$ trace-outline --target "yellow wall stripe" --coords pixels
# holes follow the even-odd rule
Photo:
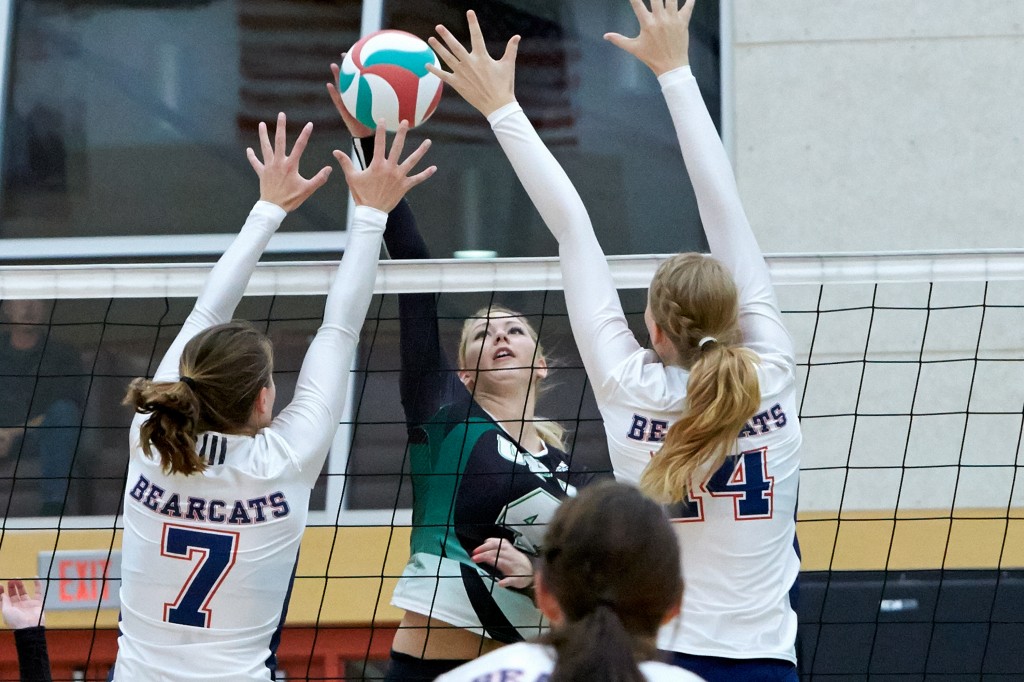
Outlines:
[[[1017,508],[1005,517],[1005,511],[986,509],[956,510],[952,519],[949,509],[901,511],[894,520],[891,511],[808,513],[799,515],[798,528],[804,570],[883,570],[1024,568],[1024,509]],[[289,625],[336,624],[396,623],[402,613],[389,605],[390,595],[407,558],[409,539],[408,527],[310,527],[304,537],[288,621]],[[57,537],[53,530],[5,530],[0,538],[0,564],[8,577],[30,578],[36,575],[38,553],[53,551]],[[86,612],[48,612],[48,626],[77,628],[116,627],[116,611]],[[105,549],[111,546],[112,530],[61,530],[56,550]],[[120,531],[113,533],[114,549],[120,548]]]

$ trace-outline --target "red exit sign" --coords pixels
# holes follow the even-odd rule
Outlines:
[[[56,610],[94,610],[98,608],[119,608],[120,566],[120,551],[86,550],[82,551],[59,551],[52,553],[39,553],[39,575],[50,578],[43,587],[46,593],[45,608]]]

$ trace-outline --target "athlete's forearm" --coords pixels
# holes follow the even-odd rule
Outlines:
[[[316,460],[302,465],[315,477],[320,468],[341,417],[348,391],[349,373],[359,339],[359,334],[372,297],[386,213],[367,207],[357,207],[350,231],[347,247],[327,297],[323,321],[306,354],[298,377],[293,401],[274,422],[274,429],[293,445],[302,444],[296,451],[310,452]]]
[[[600,398],[612,369],[639,347],[626,322],[604,253],[600,246],[583,202],[564,170],[540,139],[518,104],[510,104],[488,116],[492,127],[514,170],[549,229],[559,242],[559,256],[567,307],[573,332],[585,366]]]
[[[192,311],[158,367],[155,377],[159,380],[172,380],[177,378],[179,357],[187,342],[199,332],[212,326],[230,321],[260,257],[286,215],[285,211],[277,205],[264,201],[258,201],[254,206],[240,232],[212,269]]]
[[[436,413],[442,404],[450,401],[460,386],[441,347],[438,323],[437,301],[433,293],[399,294],[401,372],[400,377],[400,394],[408,428],[412,428],[424,423]],[[413,211],[407,200],[403,200],[389,213],[384,238],[389,257],[393,259],[430,259],[429,249],[418,228]],[[357,158],[364,167],[373,160],[373,138],[359,138],[354,141]]]
[[[742,290],[750,286],[761,286],[769,280],[761,252],[744,211],[731,165],[689,67],[683,67],[666,73],[658,78],[674,124],[683,158],[695,193],[700,214],[712,254],[728,267]]]
[[[659,80],[673,121],[684,160],[697,200],[699,210],[712,255],[728,268],[737,284],[741,313],[740,321],[745,343],[760,352],[775,350],[791,350],[791,340],[782,325],[767,266],[743,208],[731,165],[689,67],[683,67],[660,75]]]
[[[52,677],[44,626],[16,629],[14,633],[19,662],[20,678],[22,682],[52,682]]]

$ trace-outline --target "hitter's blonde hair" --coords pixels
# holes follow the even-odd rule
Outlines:
[[[514,317],[521,322],[537,346],[532,361],[535,367],[538,361],[546,361],[543,349],[539,341],[537,333],[522,314],[500,305],[491,305],[480,309],[464,321],[458,351],[458,365],[460,369],[471,370],[476,368],[466,366],[467,352],[471,342],[472,330],[480,320],[489,320]],[[532,422],[538,434],[545,443],[559,449],[564,449],[565,429],[557,422],[536,416]],[[540,378],[535,375],[530,380],[536,384],[534,390],[540,391]]]

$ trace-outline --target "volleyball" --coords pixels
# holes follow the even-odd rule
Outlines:
[[[361,38],[347,53],[340,68],[338,88],[343,104],[351,115],[368,128],[375,128],[377,120],[384,118],[387,131],[396,131],[402,119],[408,121],[410,127],[417,127],[431,116],[439,103],[443,84],[439,78],[426,70],[427,63],[439,66],[438,58],[426,42],[407,32],[395,30],[382,30]]]

